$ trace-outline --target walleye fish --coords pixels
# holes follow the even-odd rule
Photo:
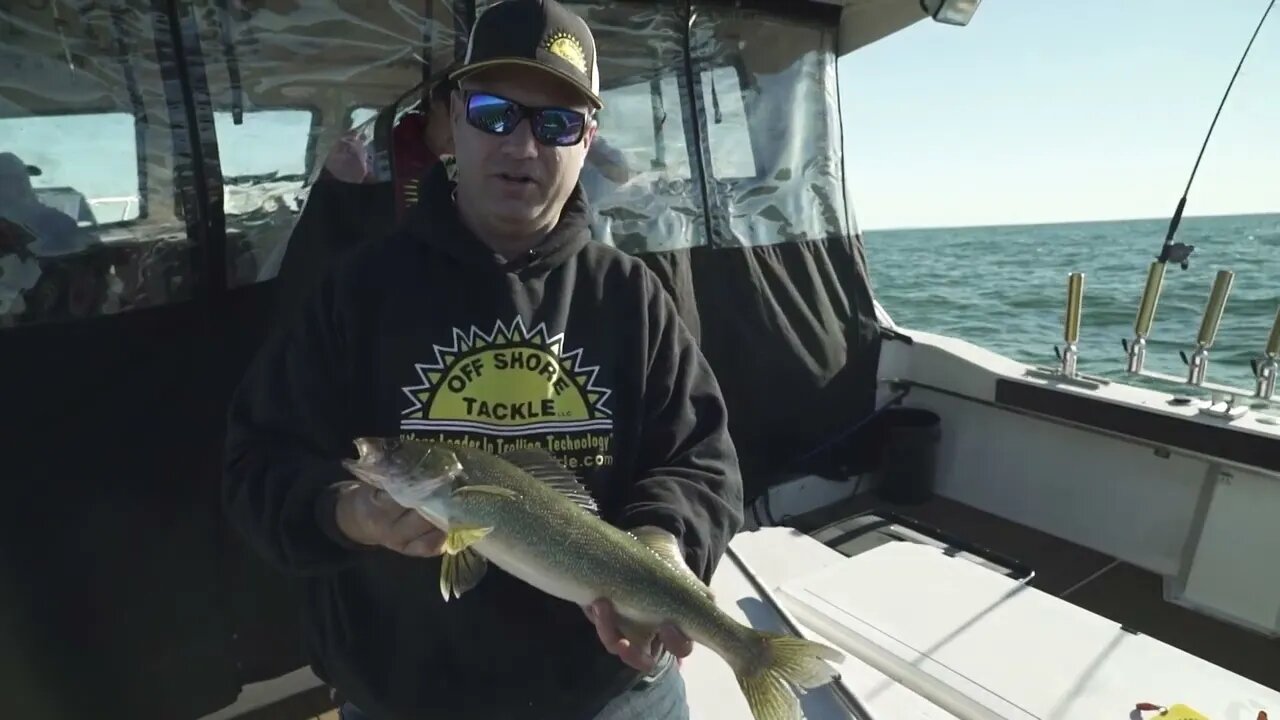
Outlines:
[[[413,510],[447,533],[441,560],[440,589],[446,601],[459,597],[482,581],[489,563],[550,595],[584,606],[607,597],[619,613],[621,632],[632,642],[646,643],[661,623],[671,623],[695,642],[716,651],[732,669],[756,720],[790,720],[801,716],[797,694],[827,684],[838,672],[824,661],[839,662],[844,655],[835,649],[789,635],[763,632],[737,622],[718,607],[709,588],[690,571],[668,534],[624,531],[602,520],[590,492],[554,457],[537,447],[497,455],[473,448],[432,441],[391,438],[357,438],[358,460],[343,459],[343,466],[357,478],[388,493],[398,504]]]

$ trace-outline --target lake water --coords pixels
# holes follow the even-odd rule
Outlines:
[[[1062,344],[1068,273],[1083,272],[1084,285],[1079,368],[1084,373],[1170,390],[1170,385],[1137,380],[1125,373],[1126,353],[1120,341],[1133,337],[1133,326],[1149,265],[1159,251],[1169,224],[1167,219],[943,229],[868,231],[864,233],[874,288],[881,303],[899,325],[958,337],[1027,363],[1058,364],[1052,346]],[[1260,356],[1280,304],[1280,214],[1183,218],[1175,240],[1196,246],[1187,271],[1170,263],[1156,311],[1145,368],[1185,376],[1186,368],[1178,354],[1181,349],[1190,355],[1217,270],[1234,270],[1235,280],[1209,360],[1207,380],[1253,390],[1254,380],[1249,359]]]

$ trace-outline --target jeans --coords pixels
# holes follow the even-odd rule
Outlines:
[[[636,686],[615,697],[595,716],[594,720],[690,720],[684,681],[673,657],[669,654],[664,654],[664,659],[653,677],[646,677]]]
[[[655,676],[643,678],[639,684],[615,697],[592,720],[689,720],[689,711],[683,679],[672,657],[668,654],[664,663],[656,672]],[[351,703],[345,703],[339,710],[340,720],[369,720],[368,716]]]

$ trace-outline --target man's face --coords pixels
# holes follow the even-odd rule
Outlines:
[[[5,152],[0,154],[0,202],[9,205],[17,205],[36,200],[27,166],[12,153]]]
[[[541,70],[517,66],[507,66],[484,70],[464,79],[452,105],[454,143],[460,196],[464,194],[476,213],[505,232],[519,234],[553,226],[564,203],[576,185],[589,147],[595,133],[595,126],[589,119],[581,140],[567,147],[550,146],[535,139],[529,117],[523,118],[509,135],[495,135],[476,128],[467,119],[468,95],[477,92],[489,93],[531,107],[558,107],[589,113],[590,107],[585,97],[570,85]]]
[[[0,211],[7,205],[18,205],[32,201],[35,197],[30,180],[25,173],[25,167],[24,172],[20,174],[14,173],[6,173],[0,174]]]

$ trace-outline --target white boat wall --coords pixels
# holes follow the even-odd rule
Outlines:
[[[936,495],[915,503],[886,503],[867,491],[852,497],[846,484],[806,476],[770,491],[765,525],[788,525],[832,546],[849,543],[849,564],[886,546],[864,550],[868,533],[849,517],[906,517],[924,527],[894,525],[894,539],[959,556],[1070,605],[1076,612],[1069,621],[1111,629],[1106,640],[1124,644],[1141,635],[1155,643],[1142,662],[1162,669],[1149,678],[1114,655],[1115,647],[1097,645],[1078,666],[1057,665],[1056,673],[1077,672],[1069,694],[1114,704],[1061,706],[1052,692],[1018,712],[993,707],[997,717],[1108,717],[1122,709],[1107,688],[1122,688],[1135,703],[1151,697],[1181,699],[1209,717],[1255,717],[1257,710],[1273,710],[1280,699],[1280,643],[1276,642],[1280,605],[1280,578],[1271,559],[1280,547],[1280,534],[1273,519],[1280,504],[1276,424],[1257,409],[1235,419],[1203,414],[1215,404],[1209,398],[1182,405],[1174,394],[1114,383],[1065,383],[1031,367],[954,338],[900,328],[905,340],[885,343],[880,369],[882,402],[901,396],[905,406],[934,413],[941,429],[937,453]],[[1038,660],[1066,663],[1055,623],[1047,615],[1043,624],[1018,628],[1016,646],[983,667],[1009,673],[986,690],[1016,694],[1018,668]],[[916,619],[947,613],[948,583],[934,574],[883,579],[877,574],[849,574],[848,586],[854,595],[887,584],[939,599]],[[1008,610],[998,603],[980,623],[977,617],[956,618],[956,634],[1002,647],[1000,615]],[[923,645],[913,645],[907,659],[938,658]]]
[[[1280,429],[1244,388],[1227,404],[1211,401],[1211,381],[1170,394],[1074,372],[1079,293],[1068,304],[1063,360],[1036,369],[964,341],[897,326],[875,300],[845,175],[843,149],[839,58],[918,21],[964,25],[979,3],[959,0],[756,0],[636,2],[567,2],[596,28],[605,101],[600,137],[614,154],[588,164],[582,183],[597,215],[597,239],[642,257],[664,283],[722,379],[743,461],[747,523],[712,580],[721,604],[742,621],[820,638],[848,653],[839,682],[803,697],[806,718],[1153,719],[1141,704],[1222,720],[1280,717]],[[18,154],[43,200],[77,210],[80,230],[61,245],[0,211],[0,399],[19,432],[0,433],[0,449],[17,495],[0,516],[0,709],[15,717],[306,718],[332,710],[337,700],[308,669],[300,634],[305,592],[247,548],[222,517],[218,486],[225,401],[256,349],[340,252],[393,226],[427,167],[419,114],[422,85],[465,51],[466,31],[485,0],[119,0],[114,3],[47,0],[0,7],[0,151]],[[695,720],[748,717],[728,667],[702,647],[682,667]]]
[[[1280,530],[1272,520],[1280,509],[1280,433],[1276,415],[1255,410],[1233,419],[1203,412],[1216,404],[1209,397],[1181,405],[1173,394],[1117,383],[1066,383],[1032,372],[1030,367],[953,338],[910,332],[911,343],[886,343],[881,366],[882,379],[899,379],[911,388],[910,404],[938,412],[946,428],[938,462],[938,490],[942,496],[1105,554],[1125,563],[1161,576],[1168,599],[1272,638],[1280,634],[1280,577],[1270,560],[1280,549]],[[1248,395],[1235,402],[1248,408]]]

